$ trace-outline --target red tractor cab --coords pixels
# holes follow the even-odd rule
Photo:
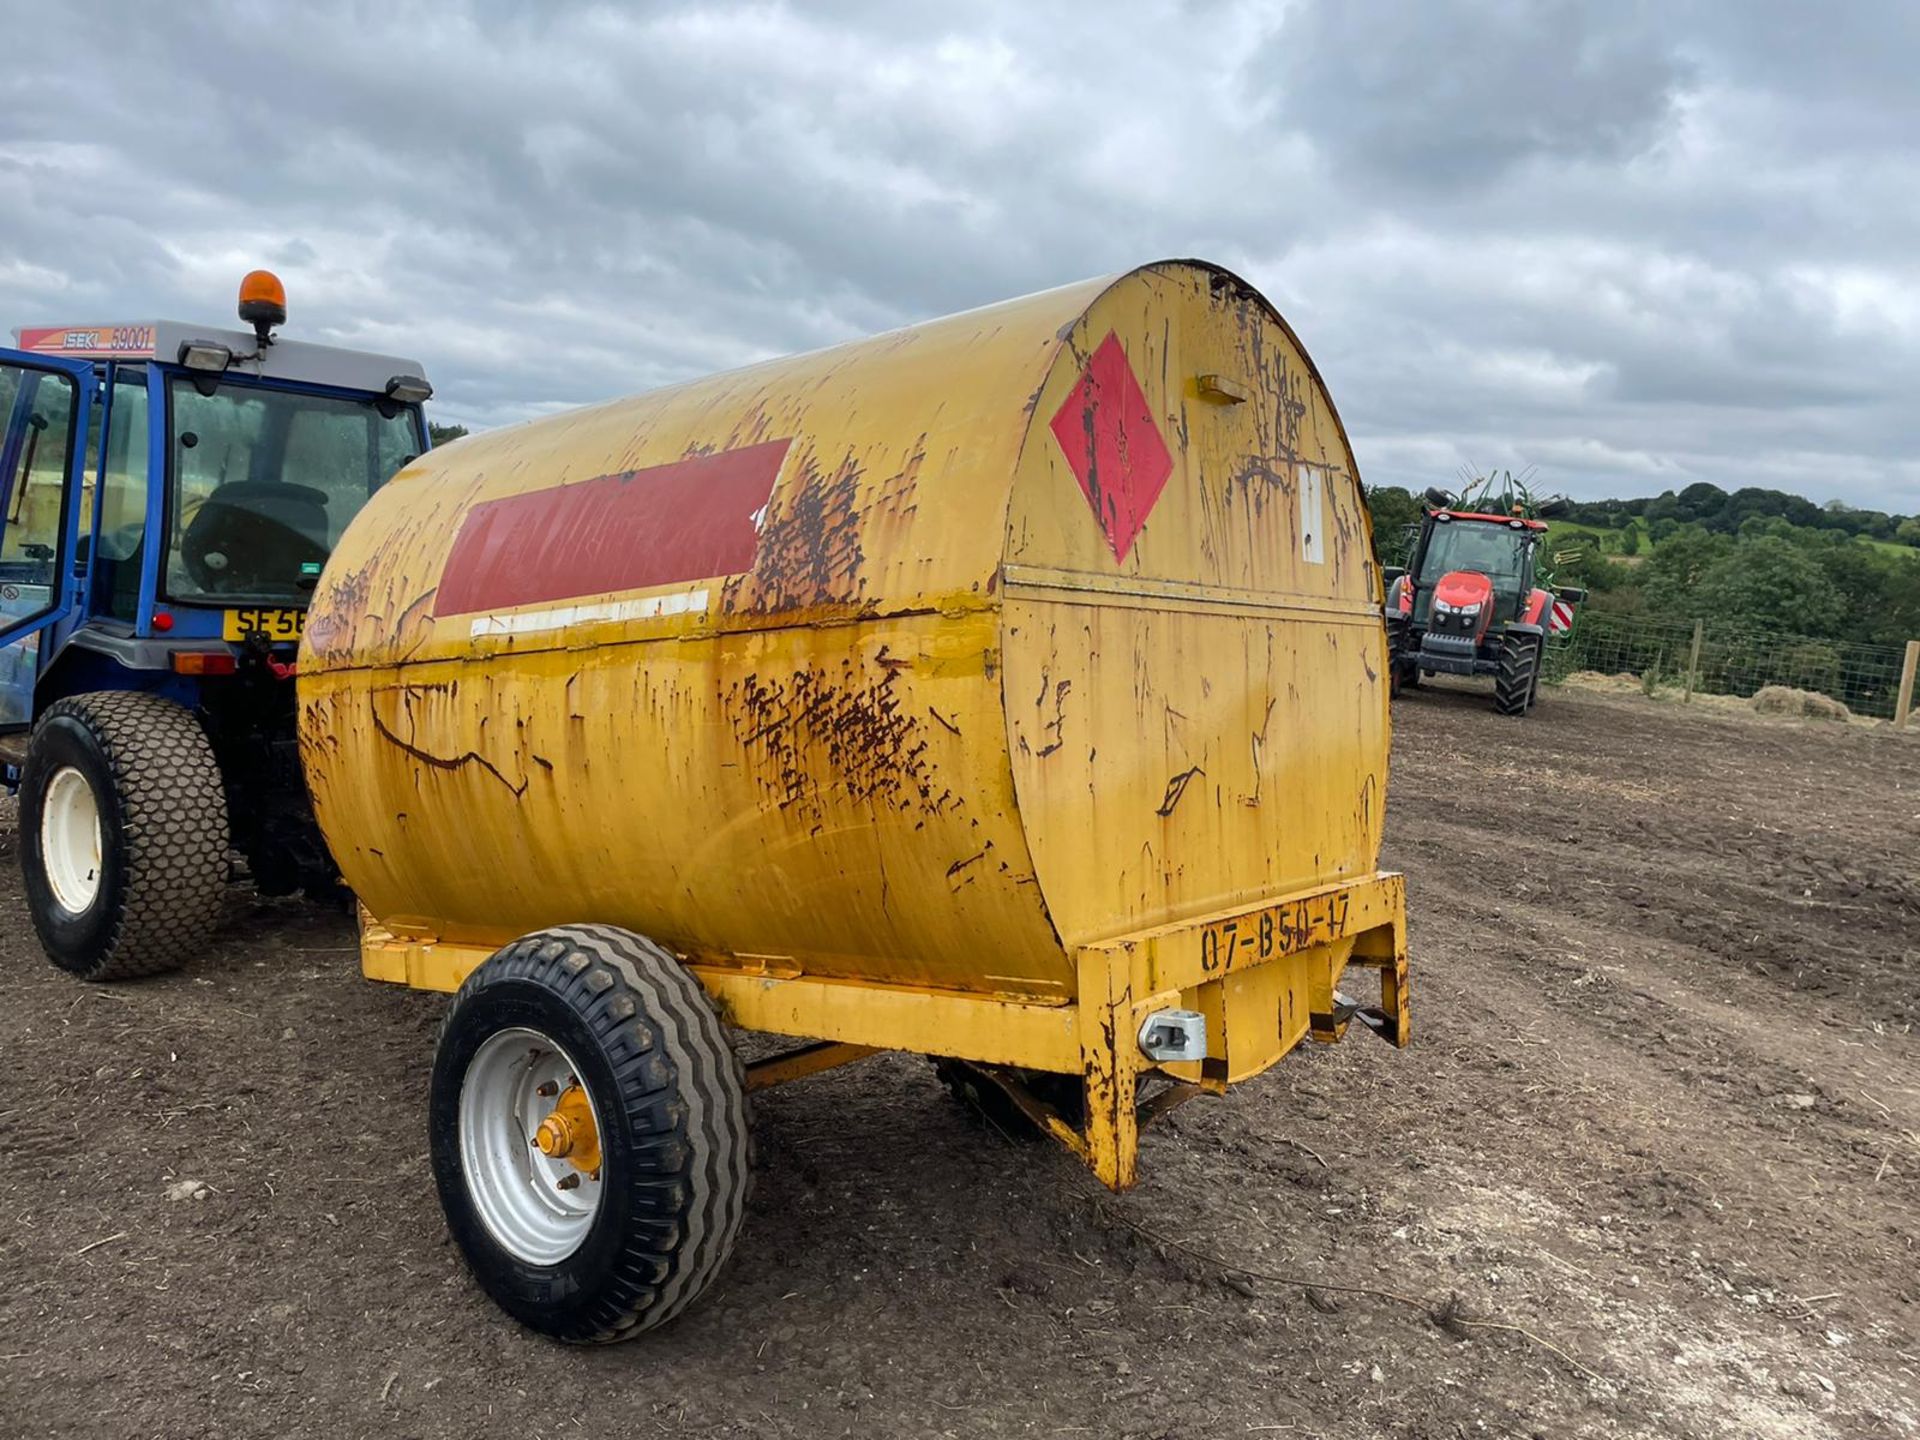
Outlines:
[[[1455,499],[1444,491],[1429,490],[1408,568],[1387,570],[1386,618],[1393,692],[1419,685],[1422,676],[1434,673],[1494,677],[1496,708],[1505,715],[1523,716],[1535,701],[1547,636],[1571,628],[1573,606],[1585,598],[1585,591],[1564,586],[1554,591],[1535,584],[1537,552],[1548,528],[1545,520],[1520,513],[1500,514],[1453,508]]]

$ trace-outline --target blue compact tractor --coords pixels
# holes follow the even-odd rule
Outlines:
[[[0,363],[0,783],[18,792],[21,863],[31,918],[53,963],[91,981],[170,971],[206,945],[229,882],[243,872],[265,894],[335,893],[339,880],[312,817],[297,754],[293,674],[308,598],[339,535],[375,490],[429,444],[422,406],[432,389],[415,361],[275,338],[287,312],[281,282],[258,270],[241,283],[239,331],[167,322],[22,329]]]

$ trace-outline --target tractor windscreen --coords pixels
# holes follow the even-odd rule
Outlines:
[[[1524,573],[1527,532],[1486,522],[1454,521],[1434,526],[1418,578],[1421,585],[1430,585],[1449,572],[1470,571],[1486,575],[1497,593],[1517,592]]]
[[[205,395],[193,380],[175,378],[170,389],[170,454],[171,504],[167,586],[171,599],[305,604],[329,555],[348,524],[377,488],[420,450],[415,410],[387,403],[221,382]]]

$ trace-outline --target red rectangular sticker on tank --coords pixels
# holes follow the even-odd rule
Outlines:
[[[686,582],[749,571],[756,560],[760,521],[792,440],[784,439],[484,502],[468,511],[444,565],[434,609],[442,617]]]

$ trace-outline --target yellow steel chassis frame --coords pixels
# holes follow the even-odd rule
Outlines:
[[[1136,1039],[1146,1015],[1178,1006],[1208,985],[1266,966],[1291,966],[1310,1003],[1309,1035],[1318,1042],[1337,1042],[1356,1017],[1397,1047],[1410,1038],[1403,877],[1384,872],[1077,948],[1077,997],[1058,1001],[766,972],[725,956],[685,956],[726,1021],[739,1027],[816,1042],[748,1066],[752,1089],[799,1078],[887,1049],[958,1058],[978,1065],[1037,1122],[1081,1157],[1105,1185],[1122,1190],[1135,1180],[1139,1129],[1143,1121],[1198,1092],[1224,1092],[1230,1077],[1223,1057],[1164,1070],[1173,1085],[1142,1106],[1140,1081],[1157,1067],[1140,1050]],[[362,930],[362,969],[367,978],[451,993],[494,952],[491,946],[398,936],[369,921]],[[1077,1125],[1032,1096],[1019,1081],[1021,1070],[1077,1075],[1085,1082],[1084,1120]],[[1379,973],[1378,1007],[1337,1000],[1336,985],[1347,964],[1371,967]],[[1281,1057],[1294,1043],[1285,1039],[1260,1068]]]

